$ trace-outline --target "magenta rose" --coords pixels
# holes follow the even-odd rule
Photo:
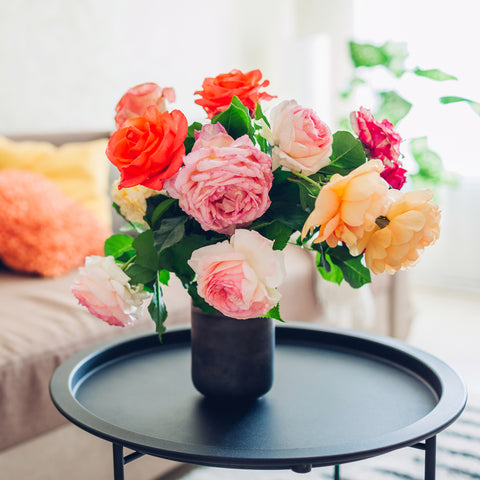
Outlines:
[[[392,162],[392,166],[385,166],[381,173],[381,177],[393,188],[399,190],[402,188],[406,181],[407,170],[403,169],[398,162]]]
[[[392,124],[386,118],[380,122],[376,120],[368,109],[362,107],[360,110],[352,112],[350,116],[351,125],[354,131],[363,145],[369,158],[374,159],[380,159],[383,163],[385,167],[384,171],[381,176],[394,188],[398,188],[397,185],[405,183],[405,176],[406,172],[402,167],[400,159],[400,145],[402,140],[399,134],[395,132]]]
[[[166,111],[166,101],[171,102],[175,102],[175,94],[174,89],[169,87],[163,89],[154,83],[145,83],[131,88],[122,96],[116,107],[116,111],[115,122],[118,129],[125,121],[130,118],[141,116],[145,113],[147,107],[154,104],[160,112]]]
[[[302,107],[295,100],[282,102],[273,109],[270,117],[271,129],[264,128],[263,133],[268,142],[274,146],[272,153],[273,163],[273,170],[280,165],[306,175],[311,175],[329,163],[332,150],[333,137],[329,128],[317,115],[313,110]]]
[[[246,134],[235,140],[229,136],[221,124],[205,125],[198,135],[191,153],[184,157],[184,165],[173,179],[165,186],[170,194],[179,199],[179,204],[182,209],[198,221],[204,230],[211,230],[229,235],[233,234],[236,227],[246,226],[264,214],[270,205],[269,193],[273,179],[271,168],[271,158],[257,149]]]
[[[351,125],[353,129],[366,149],[370,158],[375,159],[379,159],[389,167],[391,162],[397,162],[400,155],[400,145],[402,140],[399,134],[395,132],[392,124],[386,118],[380,122],[376,120],[368,109],[362,107],[359,111],[352,112],[350,116]]]
[[[279,302],[280,294],[276,288],[281,284],[285,275],[282,252],[272,248],[273,242],[261,236],[258,232],[240,229],[236,231],[230,240],[204,247],[194,251],[188,263],[197,275],[198,293],[207,302],[226,316],[239,319],[255,318],[264,315]]]

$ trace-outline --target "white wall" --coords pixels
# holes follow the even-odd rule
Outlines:
[[[200,88],[203,78],[237,68],[244,69],[260,68],[271,82],[268,91],[282,98],[295,98],[330,115],[331,97],[327,92],[334,74],[329,62],[336,56],[330,53],[331,45],[345,44],[345,27],[334,31],[327,20],[331,9],[331,2],[304,0],[174,0],[17,0],[10,2],[1,0],[0,15],[0,58],[1,64],[0,87],[0,133],[13,133],[108,129],[113,128],[113,112],[116,102],[128,87],[150,80],[164,86],[173,86],[177,93],[176,107],[182,109],[190,121],[204,118],[203,110],[193,104],[193,92]],[[335,10],[348,12],[352,0],[341,0]],[[336,37],[322,35],[322,29]],[[337,17],[342,26],[345,16]],[[320,18],[317,26],[311,19]]]

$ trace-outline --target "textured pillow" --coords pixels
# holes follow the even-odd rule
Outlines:
[[[110,232],[84,206],[66,195],[52,182],[39,173],[26,170],[7,169],[0,172],[0,259],[7,266],[15,270],[52,277],[64,274],[81,265],[86,255],[103,254],[103,243]]]
[[[110,229],[112,220],[111,203],[108,196],[109,186],[108,174],[109,166],[105,151],[108,140],[104,139],[83,142],[67,143],[59,147],[44,141],[14,141],[4,137],[0,137],[0,170],[9,168],[29,170],[40,173],[54,182],[63,192],[81,203],[91,212],[106,226]]]

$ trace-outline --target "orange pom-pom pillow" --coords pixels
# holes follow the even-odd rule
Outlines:
[[[41,174],[25,170],[8,169],[0,171],[0,259],[7,266],[15,270],[52,277],[62,275],[81,265],[87,255],[102,254],[104,241],[110,233],[85,207],[59,190],[56,185]]]

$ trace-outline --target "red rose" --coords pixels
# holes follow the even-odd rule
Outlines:
[[[234,69],[228,73],[219,75],[214,78],[205,78],[202,85],[203,90],[194,92],[203,98],[195,100],[195,103],[203,107],[210,118],[227,109],[231,102],[233,96],[237,96],[244,105],[250,110],[250,114],[253,115],[257,104],[260,100],[270,100],[274,97],[264,92],[258,91],[263,87],[268,86],[270,82],[266,79],[263,83],[259,83],[262,77],[261,71],[257,69],[246,73],[241,72],[240,70]]]
[[[106,152],[107,157],[119,170],[121,175],[119,189],[139,185],[143,185],[155,190],[161,190],[165,180],[173,176],[181,167],[185,150],[183,143],[187,135],[188,125],[187,119],[181,111],[177,110],[161,112],[154,106],[148,106],[143,116],[127,119],[118,130],[113,133],[109,141]]]

